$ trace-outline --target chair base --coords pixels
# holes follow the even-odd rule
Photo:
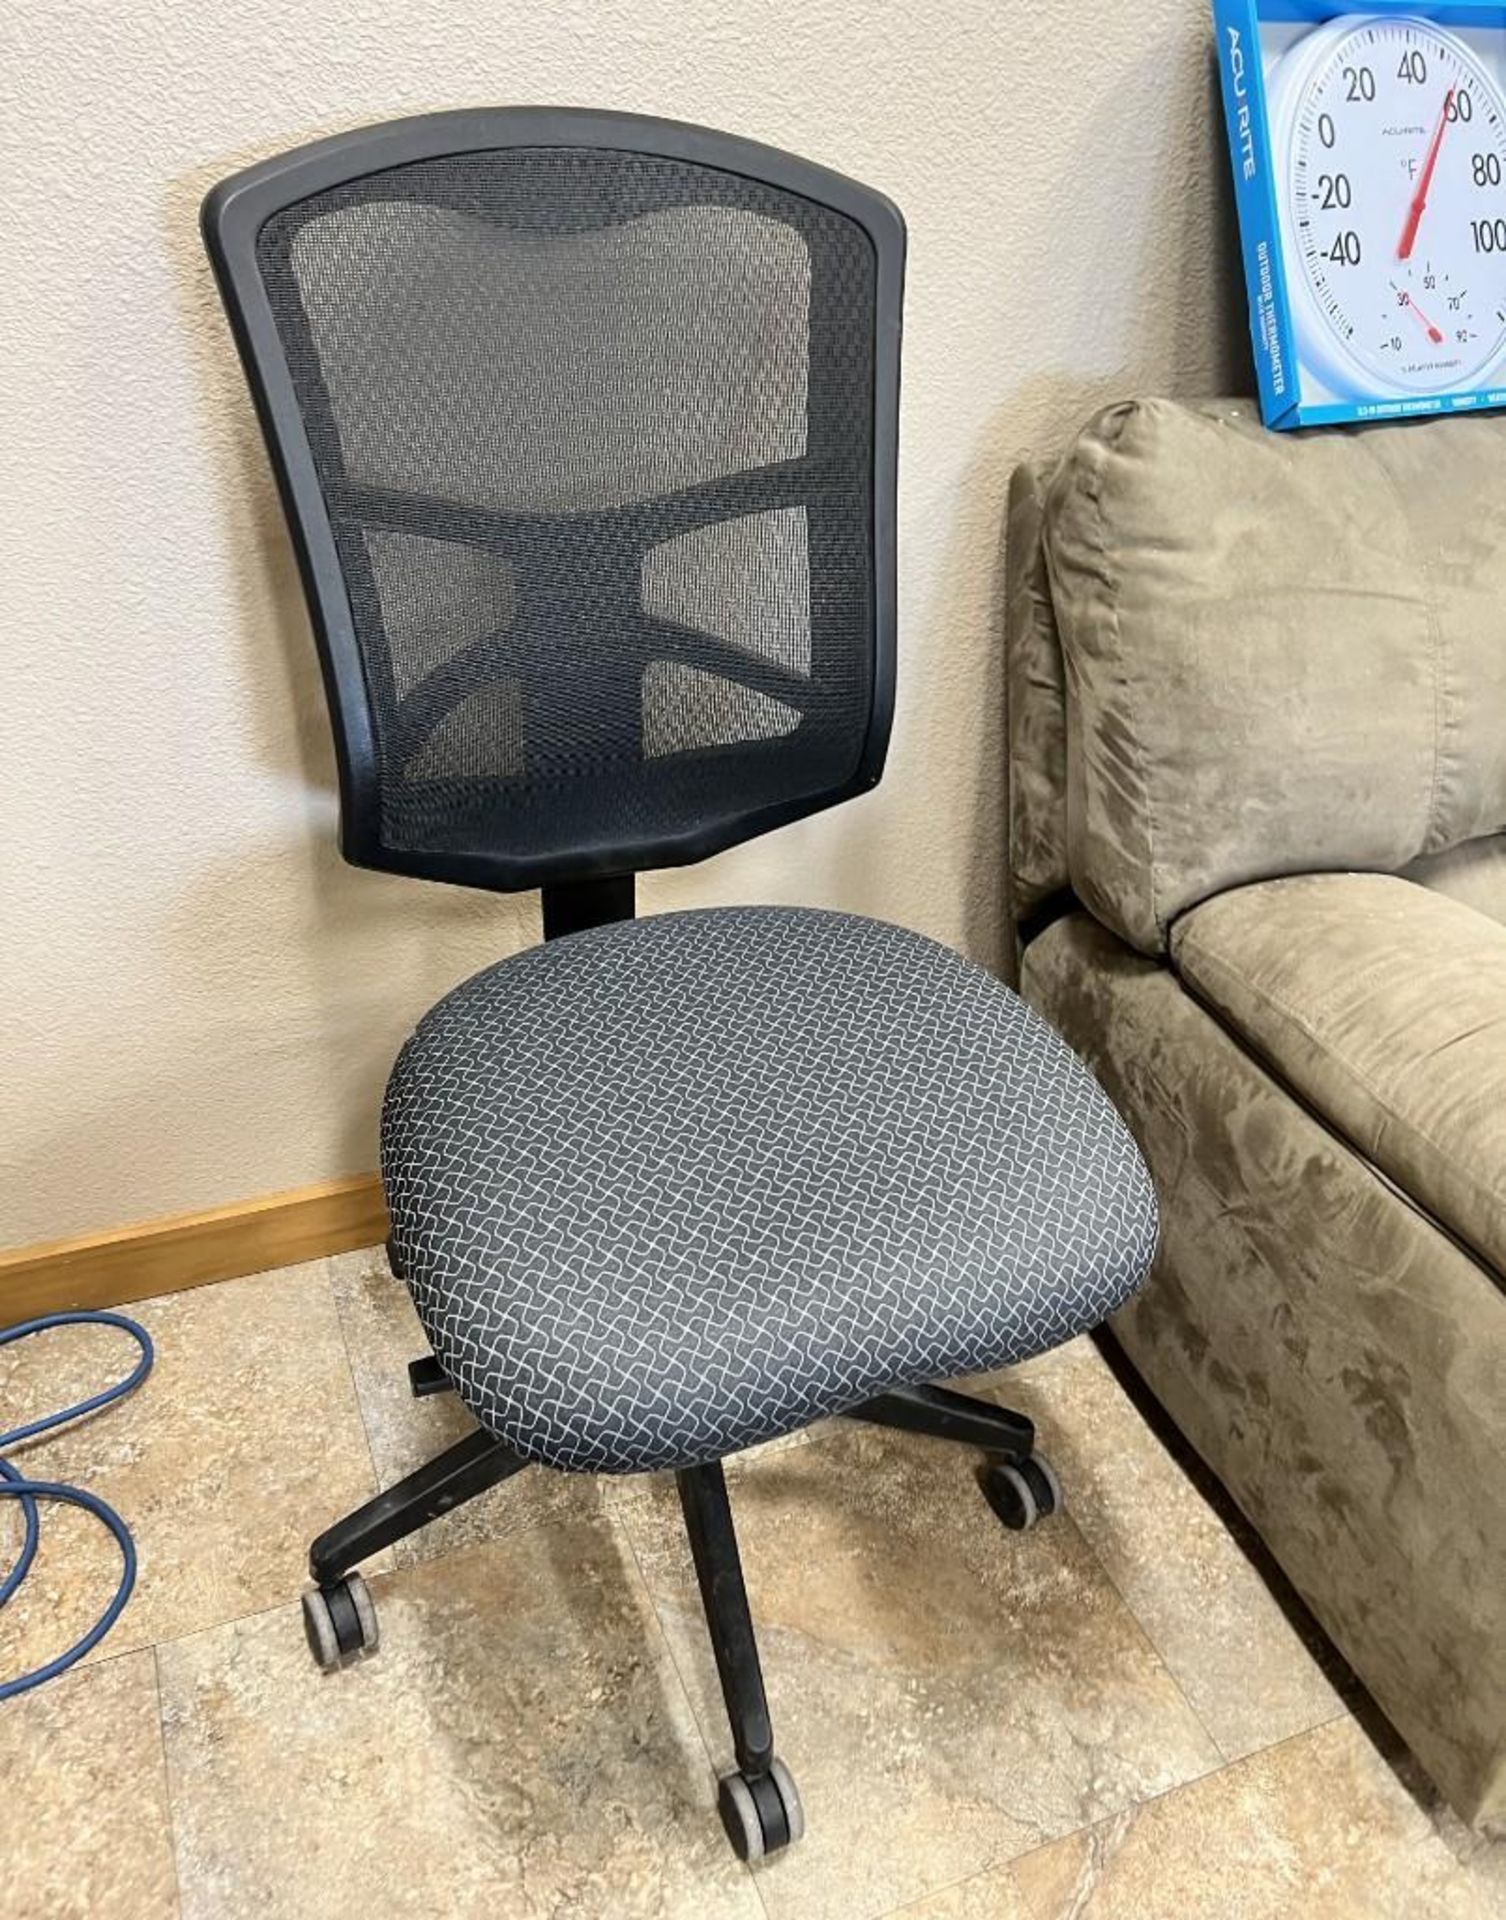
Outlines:
[[[1026,1417],[1002,1407],[933,1385],[898,1387],[845,1411],[844,1417],[968,1445],[1015,1462],[1027,1458],[1034,1449],[1034,1426]]]
[[[529,1463],[488,1434],[478,1429],[325,1531],[311,1545],[309,1560],[311,1577],[321,1589],[332,1586],[362,1560],[399,1541],[526,1467]]]
[[[794,1781],[777,1754],[723,1467],[717,1462],[679,1470],[676,1482],[738,1764],[719,1781],[718,1806],[724,1827],[738,1856],[752,1863],[791,1844],[804,1832],[804,1815]],[[317,1537],[309,1553],[314,1588],[304,1596],[305,1627],[313,1657],[325,1668],[342,1666],[377,1648],[376,1611],[356,1565],[531,1464],[479,1428]],[[896,1388],[847,1410],[844,1417],[982,1449],[985,1456],[978,1479],[998,1519],[1015,1531],[1029,1527],[1061,1506],[1060,1488],[1048,1464],[1035,1452],[1033,1423],[1013,1411],[938,1387],[923,1385]],[[450,1385],[431,1354],[410,1365],[410,1383],[416,1397],[446,1390]]]

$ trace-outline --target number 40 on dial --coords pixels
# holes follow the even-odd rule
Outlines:
[[[1499,83],[1461,37],[1425,18],[1393,14],[1337,18],[1316,29],[1283,56],[1269,80],[1273,170],[1289,292],[1302,361],[1336,394],[1423,395],[1478,389],[1506,352],[1506,102]]]

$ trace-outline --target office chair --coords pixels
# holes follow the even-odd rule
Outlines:
[[[633,919],[636,872],[701,858],[872,788],[882,771],[894,697],[896,455],[903,222],[881,195],[781,152],[690,126],[615,114],[529,109],[443,113],[338,136],[250,168],[208,195],[203,229],[276,472],[316,630],[338,755],[343,853],[356,865],[496,890],[542,888],[544,942],[465,981],[422,1018],[395,1065],[383,1106],[381,1152],[393,1269],[408,1285],[434,1351],[410,1368],[414,1392],[457,1391],[477,1431],[315,1540],[304,1622],[316,1659],[330,1668],[377,1646],[376,1614],[356,1563],[524,1467],[614,1473],[674,1469],[734,1739],[719,1812],[738,1853],[753,1860],[800,1837],[801,1802],[773,1741],[721,1459],[832,1413],[980,1448],[984,1493],[1005,1525],[1023,1528],[1061,1504],[1028,1419],[934,1384],[1032,1356],[1099,1322],[1140,1283],[1154,1250],[1155,1199],[1135,1146],[1092,1077],[1041,1019],[989,974],[911,931],[843,913],[752,906]]]

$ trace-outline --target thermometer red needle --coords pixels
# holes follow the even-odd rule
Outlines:
[[[1444,337],[1441,331],[1429,320],[1409,294],[1404,292],[1402,298],[1405,305],[1425,329],[1431,342],[1437,344],[1442,342]]]
[[[1451,86],[1446,93],[1440,115],[1429,146],[1417,186],[1409,206],[1408,216],[1398,248],[1398,259],[1405,260],[1410,257],[1427,199],[1455,94],[1455,88]]]

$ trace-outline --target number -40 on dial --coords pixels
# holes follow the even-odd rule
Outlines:
[[[1419,17],[1349,15],[1314,30],[1281,60],[1272,79],[1271,118],[1280,218],[1294,318],[1303,360],[1339,395],[1371,391],[1407,395],[1476,388],[1506,350],[1506,102],[1498,84],[1463,40]]]

